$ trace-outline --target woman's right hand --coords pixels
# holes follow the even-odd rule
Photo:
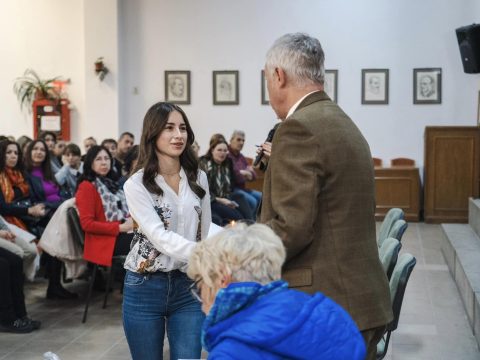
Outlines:
[[[41,203],[32,206],[28,208],[28,214],[35,217],[41,217],[45,216],[45,204],[41,204]]]
[[[126,219],[125,222],[120,224],[119,227],[119,231],[125,233],[132,232],[133,230],[133,219],[130,217]]]

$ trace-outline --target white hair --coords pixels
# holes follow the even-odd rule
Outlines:
[[[324,84],[324,64],[325,56],[319,40],[303,33],[293,33],[284,35],[275,41],[273,45],[267,53],[266,60],[266,67],[267,71],[273,71],[277,67],[282,68],[290,80],[298,86],[303,86],[315,84]]]
[[[281,278],[281,270],[286,254],[282,241],[268,226],[261,224],[256,224],[249,226],[242,224],[237,224],[224,230],[218,234],[199,243],[191,254],[187,273],[189,277],[195,280],[201,279],[207,286],[213,287],[215,281],[223,274],[231,275],[233,282],[257,282],[261,284],[266,284]]]
[[[230,140],[232,140],[237,136],[239,136],[245,138],[245,132],[241,130],[234,130],[231,136]]]

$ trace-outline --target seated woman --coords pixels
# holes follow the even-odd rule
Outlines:
[[[212,220],[216,225],[223,226],[234,220],[246,219],[253,220],[254,216],[248,203],[242,195],[232,193],[235,177],[232,163],[228,156],[228,145],[225,139],[219,136],[214,136],[210,142],[210,146],[206,155],[202,156],[199,160],[199,165],[206,173],[208,178],[211,200]]]
[[[106,266],[111,266],[113,255],[127,255],[130,249],[130,243],[133,237],[133,222],[129,214],[124,193],[112,178],[113,174],[111,167],[112,157],[105,147],[95,145],[90,148],[85,157],[83,173],[79,180],[78,188],[76,194],[76,203],[79,213],[80,222],[85,234],[84,259],[93,263]]]
[[[346,311],[333,301],[320,293],[312,295],[288,288],[288,283],[281,280],[281,269],[286,254],[281,240],[267,225],[257,224],[248,227],[244,224],[237,224],[199,243],[193,251],[189,261],[188,276],[195,281],[192,294],[202,302],[202,310],[207,314],[202,333],[202,344],[209,353],[209,359],[324,359],[337,360],[341,359],[356,360],[364,359],[366,352],[364,340],[356,325]]]
[[[29,230],[40,238],[48,222],[55,211],[64,200],[60,194],[60,189],[55,179],[51,166],[50,155],[47,146],[43,140],[34,140],[28,146],[25,155],[25,168],[30,190],[30,196],[32,203],[40,203],[43,207],[43,214],[38,221],[27,223]],[[49,283],[46,295],[48,299],[69,299],[78,297],[78,295],[67,291],[61,284],[61,278],[62,262],[44,251],[42,255],[41,263],[46,266],[46,275],[49,279]]]
[[[5,219],[0,216],[0,247],[5,248],[23,258],[25,272],[29,280],[33,280],[35,270],[34,261],[37,254],[36,245],[20,237],[16,237],[12,232],[10,227],[16,226],[26,231],[28,226],[18,217],[30,215],[32,216],[41,214],[43,205],[37,206],[31,206],[25,205],[22,200],[29,198],[29,187],[24,177],[22,155],[18,144],[9,140],[0,143],[0,215],[7,216]]]
[[[31,320],[27,315],[23,287],[24,277],[21,258],[5,249],[0,248],[0,332],[25,333],[29,333],[34,330],[39,329],[41,325],[40,321]]]

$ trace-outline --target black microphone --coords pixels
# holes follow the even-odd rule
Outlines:
[[[253,163],[253,166],[256,167],[260,162],[263,157],[264,154],[263,149],[261,151],[256,157]],[[270,130],[266,139],[265,142],[272,142],[276,129],[276,127],[275,127]]]

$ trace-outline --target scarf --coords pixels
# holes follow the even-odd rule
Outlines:
[[[20,171],[10,168],[6,168],[4,172],[0,173],[0,189],[2,192],[6,203],[9,204],[13,201],[15,196],[14,187],[19,188],[25,198],[29,195],[29,187],[25,179]],[[27,227],[24,222],[20,219],[16,217],[12,216],[4,216],[7,222],[11,223],[27,231]]]
[[[128,209],[125,196],[123,190],[119,190],[117,185],[117,190],[114,194],[103,180],[106,178],[100,179],[98,176],[93,182],[93,184],[96,188],[101,198],[105,215],[107,221],[120,221],[126,219],[128,216]]]
[[[209,328],[249,306],[261,297],[276,291],[288,289],[288,283],[282,280],[278,280],[265,285],[253,282],[248,282],[232,283],[227,287],[219,290],[216,296],[214,304],[211,309],[204,322],[202,329],[201,338],[202,346],[206,351],[210,351],[210,342],[207,335]]]

